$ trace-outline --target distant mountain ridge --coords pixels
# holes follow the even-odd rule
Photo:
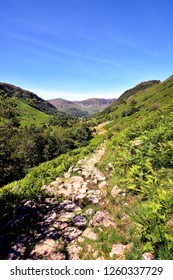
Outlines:
[[[66,113],[70,115],[81,116],[85,116],[90,115],[94,113],[99,112],[103,110],[109,106],[116,101],[116,98],[109,99],[103,98],[90,98],[85,100],[79,101],[71,101],[60,98],[55,98],[57,99],[52,99],[47,101],[54,106],[60,111]]]

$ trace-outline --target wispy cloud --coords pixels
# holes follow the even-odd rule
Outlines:
[[[78,51],[74,48],[73,49],[69,47],[68,48],[62,47],[58,47],[55,43],[51,43],[45,40],[41,39],[34,38],[34,37],[7,30],[2,31],[7,34],[19,42],[23,42],[21,47],[19,43],[17,47],[23,51],[25,51],[29,54],[32,54],[44,58],[37,63],[41,63],[44,68],[44,59],[47,59],[47,66],[49,65],[55,68],[60,68],[65,69],[72,72],[76,71],[84,74],[88,74],[90,76],[97,77],[99,74],[102,75],[102,72],[106,72],[108,68],[110,70],[107,72],[123,71],[126,67],[119,58],[113,59],[109,59],[111,58],[105,56],[93,55],[82,49]],[[94,65],[94,68],[98,70],[92,72],[92,65]],[[35,64],[35,62],[30,61],[29,64]],[[32,48],[29,46],[32,45]]]

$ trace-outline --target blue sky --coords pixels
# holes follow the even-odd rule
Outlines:
[[[154,79],[164,80],[173,73],[173,18],[172,14],[173,8],[173,0],[48,0],[1,0],[0,13],[0,81],[10,83],[32,91],[43,98],[48,99],[59,97],[71,100],[80,100],[92,97],[117,97],[126,90],[143,81]]]

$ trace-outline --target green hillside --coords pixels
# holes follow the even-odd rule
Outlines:
[[[56,115],[57,115],[57,111],[54,106],[46,101],[39,97],[35,94],[29,91],[13,85],[5,83],[0,83],[0,96],[5,96],[9,98],[14,98],[19,99],[23,101],[32,107],[33,107],[45,113]]]
[[[27,125],[33,123],[34,125],[35,121],[37,124],[49,124],[53,118],[52,116],[45,113],[27,104],[20,100],[18,102],[17,108],[19,112],[20,117],[17,118],[20,120],[20,123],[22,126]]]
[[[80,124],[76,117],[69,116],[63,113],[59,113],[54,107],[34,94],[17,87],[3,83],[0,83],[0,176],[0,187],[8,183],[25,176],[30,169],[42,162],[52,159],[61,154],[78,147],[79,146],[86,145],[88,140],[91,138],[91,131],[81,123]]]
[[[146,82],[139,85],[127,91],[120,96],[117,101],[107,108],[102,112],[96,116],[97,123],[108,120],[112,120],[111,127],[115,124],[121,124],[128,125],[130,121],[139,118],[139,121],[146,115],[152,114],[152,112],[166,105],[170,102],[172,95],[173,78],[168,80],[164,82],[154,81]],[[145,85],[144,89],[141,89],[141,85]]]
[[[127,259],[141,259],[142,253],[150,251],[156,259],[173,259],[173,240],[172,236],[173,198],[173,79],[169,79],[162,83],[157,84],[145,89],[134,92],[125,98],[120,97],[116,104],[109,108],[108,114],[102,114],[97,118],[112,121],[107,126],[107,149],[99,165],[101,169],[109,179],[109,186],[107,190],[107,196],[110,202],[109,209],[116,218],[117,224],[118,239],[126,243],[131,242],[134,244],[126,256]],[[125,194],[125,196],[117,199],[111,196],[111,189],[116,184]],[[111,232],[107,231],[104,236],[111,236]],[[127,219],[121,220],[125,212]],[[110,241],[108,237],[108,246]]]
[[[4,83],[0,83],[0,125],[4,123],[15,123],[22,126],[28,125],[33,123],[37,125],[44,124],[57,124],[63,126],[68,126],[68,123],[75,120],[75,117],[70,117],[63,113],[58,111],[53,105],[39,97],[35,94],[31,92],[16,86]]]
[[[47,114],[33,107],[32,107],[23,101],[18,99],[10,98],[7,97],[5,98],[1,96],[0,99],[0,125],[7,124],[7,123],[16,122],[16,124],[24,126],[32,123],[35,124],[39,125],[43,124],[47,124],[53,120],[53,116]]]

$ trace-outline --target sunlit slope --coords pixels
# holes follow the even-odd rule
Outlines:
[[[150,87],[150,88],[137,92],[127,97],[117,101],[118,105],[112,106],[107,114],[101,116],[105,120],[109,119],[112,120],[107,126],[107,146],[105,154],[100,162],[99,166],[109,180],[107,190],[107,197],[109,201],[109,210],[116,219],[116,236],[114,243],[132,244],[131,248],[126,255],[126,259],[141,259],[143,254],[147,253],[151,258],[158,259],[173,259],[173,240],[172,236],[173,230],[172,226],[173,222],[173,118],[173,79],[171,78],[164,82]],[[111,231],[106,231],[107,247],[111,247]],[[116,186],[119,192],[116,197],[112,195],[112,189]]]
[[[148,115],[158,109],[163,107],[168,104],[172,103],[173,87],[173,77],[161,83],[160,81],[153,83],[154,81],[148,82],[148,88],[141,89],[141,84],[137,86],[132,89],[127,91],[119,97],[119,98],[116,102],[106,109],[96,117],[97,121],[100,122],[108,120],[113,120],[109,127],[113,127],[115,125],[122,125],[126,126],[130,122],[136,122],[140,121],[143,117]],[[141,83],[144,84],[146,83]]]

